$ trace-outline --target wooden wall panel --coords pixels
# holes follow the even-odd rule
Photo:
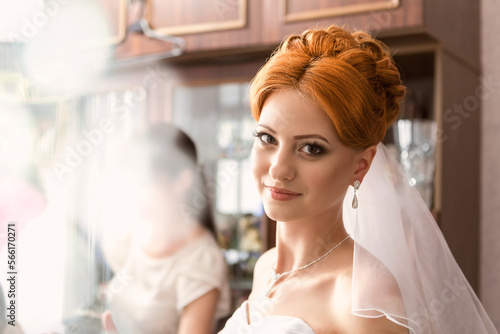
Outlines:
[[[480,63],[480,55],[479,50],[480,46],[479,29],[479,5],[480,1],[462,0],[425,0],[424,8],[425,24],[428,33],[441,42],[445,48],[452,52],[458,57],[479,71]]]
[[[440,226],[454,256],[472,286],[477,292],[478,286],[479,255],[480,187],[480,101],[475,95],[479,82],[477,75],[467,67],[457,58],[447,52],[442,52],[441,57],[441,69],[444,82],[442,89],[442,114],[440,127],[445,131],[442,140],[442,158],[441,193],[442,208],[440,219]]]

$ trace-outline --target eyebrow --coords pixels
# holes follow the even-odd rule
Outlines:
[[[297,135],[292,138],[297,139],[314,138],[322,140],[329,144],[331,143],[324,137],[318,134],[306,134],[304,135]],[[274,134],[276,134],[276,130],[275,132],[271,127],[264,124],[260,124],[260,123],[256,125],[259,126],[263,127],[267,129]]]

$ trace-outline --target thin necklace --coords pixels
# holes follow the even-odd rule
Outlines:
[[[327,252],[315,260],[299,268],[284,272],[280,274],[275,271],[277,270],[273,267],[273,271],[274,275],[270,284],[266,291],[265,296],[265,297],[269,297],[272,288],[277,281],[281,278],[286,275],[292,274],[296,272],[304,269],[310,266],[324,258],[328,255],[350,237],[350,235],[346,235],[348,236],[345,238],[337,244]]]

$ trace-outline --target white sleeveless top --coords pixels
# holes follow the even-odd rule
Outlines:
[[[240,307],[235,311],[231,318],[227,321],[225,327],[218,334],[274,334],[278,333],[283,334],[315,334],[314,332],[302,319],[290,316],[272,315],[263,316],[257,311],[250,307],[248,301],[244,301]]]
[[[214,314],[218,319],[228,314],[230,310],[230,294],[229,287],[224,259],[216,242],[210,234],[205,235],[189,244],[173,255],[159,259],[149,257],[140,247],[132,246],[130,254],[122,270],[118,271],[113,279],[108,285],[109,308],[114,322],[120,334],[176,334],[183,308],[212,289],[218,289],[220,293],[219,301]]]

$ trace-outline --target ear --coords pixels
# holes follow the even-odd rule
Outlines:
[[[352,179],[350,184],[353,185],[355,180],[362,182],[365,176],[369,169],[377,151],[376,145],[372,145],[359,153],[358,154],[355,160],[355,164],[356,168]]]

